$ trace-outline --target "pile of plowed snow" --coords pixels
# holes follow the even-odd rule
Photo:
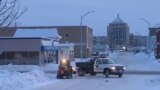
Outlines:
[[[15,90],[19,89],[23,88],[22,89],[33,86],[34,85],[40,84],[40,83],[49,81],[49,79],[45,74],[43,71],[36,69],[34,70],[33,70],[29,72],[24,73],[16,72],[5,70],[0,70],[0,90]]]

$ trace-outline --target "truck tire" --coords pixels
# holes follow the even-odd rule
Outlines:
[[[121,73],[117,76],[120,78],[124,75]]]
[[[78,76],[84,76],[85,74],[85,72],[83,71],[84,70],[78,69]]]
[[[60,77],[57,73],[57,79],[60,79]]]
[[[105,70],[104,73],[104,74],[106,77],[107,79],[109,76],[109,70]]]
[[[72,73],[70,73],[70,78],[72,78]]]
[[[89,74],[92,76],[95,76],[96,74],[97,73],[93,72]]]
[[[57,74],[57,79],[63,79],[63,76],[61,76]]]
[[[69,78],[70,80],[70,75],[69,74],[66,76],[68,80]]]

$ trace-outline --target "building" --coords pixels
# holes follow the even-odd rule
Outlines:
[[[158,30],[160,30],[160,24],[155,24],[155,25],[149,28],[149,36],[156,36]]]
[[[93,39],[93,51],[97,51],[104,52],[106,49],[107,41],[107,37],[105,36],[94,36]]]
[[[146,47],[147,41],[147,36],[135,35],[135,45],[139,47],[143,46]]]
[[[34,37],[30,38],[28,37],[22,38],[18,37],[14,38],[15,37],[11,38],[0,38],[0,56],[0,65],[6,65],[12,63],[12,64],[27,65],[43,65],[50,62],[58,62],[58,49],[57,47],[53,47],[45,44],[44,42],[49,43],[51,42],[51,40],[47,38]],[[51,49],[48,49],[49,48]]]
[[[14,35],[15,31],[15,30],[20,29],[32,29],[37,30],[42,29],[46,30],[44,29],[57,29],[58,34],[63,38],[61,40],[60,38],[60,43],[73,43],[74,45],[74,51],[75,57],[80,57],[81,45],[82,45],[82,55],[83,57],[87,57],[91,56],[92,52],[93,42],[93,32],[92,28],[91,28],[87,26],[82,26],[82,44],[81,43],[81,26],[29,26],[25,27],[10,27],[6,29],[8,30],[1,28],[0,29],[2,32],[6,32],[2,35],[0,34],[1,36],[5,37],[9,37],[13,35]]]
[[[57,30],[49,29],[34,30],[30,29],[17,29],[16,33],[15,33],[14,37],[1,37],[0,40],[0,64],[3,65],[10,64],[10,63],[14,64],[25,65],[44,65],[50,63],[50,62],[57,63],[64,58],[65,59],[70,60],[74,60],[74,48],[73,44],[71,45],[63,45],[59,44],[59,39],[62,38],[58,35]]]
[[[17,29],[16,27],[8,27],[10,28],[6,27],[0,27],[0,37],[13,37]]]
[[[74,57],[74,44],[72,43],[69,43],[65,44],[55,44],[54,46],[59,48],[58,57],[58,62],[61,60],[66,59],[67,60],[74,61],[75,60]]]
[[[82,46],[82,57],[86,58],[87,57],[91,56],[92,52],[93,42],[93,32],[92,28],[91,28],[87,26],[82,26],[82,45],[81,42],[81,26],[59,26],[58,28],[57,26],[58,34],[63,37],[62,38],[60,41],[60,43],[74,43],[74,51],[75,57],[80,57],[81,55],[80,56],[81,52],[81,44]]]
[[[147,41],[147,36],[136,35],[134,34],[130,34],[130,46],[133,47],[139,47],[143,46],[146,47]]]
[[[154,44],[156,43],[156,39],[157,33],[160,29],[160,24],[156,24],[153,26],[149,27],[149,35],[147,43],[147,50],[148,52],[153,51],[154,51],[154,47],[155,49],[154,45],[155,46]]]
[[[129,44],[129,27],[127,23],[126,23],[122,20],[121,19],[118,14],[117,17],[112,23],[111,22],[107,28],[107,33],[108,41],[110,49],[119,49],[123,46],[128,46]]]

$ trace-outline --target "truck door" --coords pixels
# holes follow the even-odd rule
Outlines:
[[[94,68],[94,72],[103,72],[103,64],[101,60],[102,59],[98,59],[95,61]]]

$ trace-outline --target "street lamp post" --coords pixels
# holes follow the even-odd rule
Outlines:
[[[82,27],[83,23],[82,25],[83,21],[83,18],[89,14],[92,13],[96,12],[94,11],[90,11],[81,16],[80,27],[80,38],[81,36],[80,40],[81,44],[80,45],[80,56],[82,61],[83,48],[82,50],[82,48],[83,44],[82,46],[83,41],[81,40],[83,40],[82,35],[83,25]]]
[[[151,52],[150,43],[150,32],[149,30],[149,34],[148,37],[149,35],[148,39],[149,37],[148,44],[149,42],[148,47],[149,50],[148,51],[150,57],[150,50]],[[148,24],[148,30],[150,27],[150,22],[147,20],[142,18],[138,18]]]

